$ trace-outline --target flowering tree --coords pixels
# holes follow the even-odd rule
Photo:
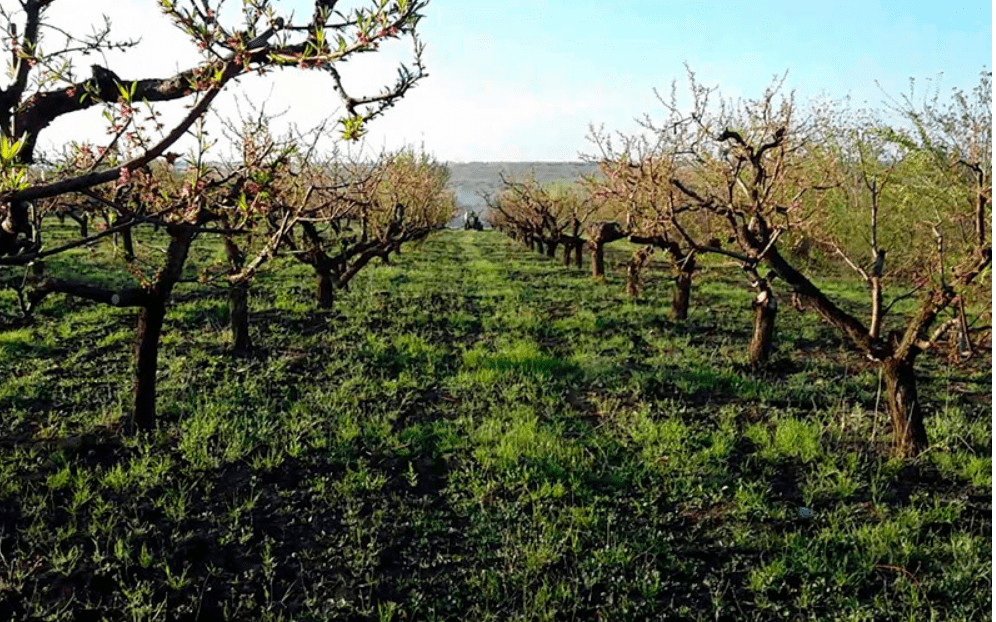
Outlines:
[[[872,158],[864,143],[839,151],[835,163],[827,158],[829,140],[824,128],[835,126],[818,113],[802,117],[792,97],[781,94],[781,81],[776,81],[760,98],[737,103],[715,102],[714,91],[698,84],[690,72],[691,110],[684,110],[674,101],[663,101],[668,114],[663,122],[646,124],[657,132],[661,153],[668,161],[670,183],[684,208],[671,210],[669,223],[695,252],[715,252],[737,259],[751,275],[759,292],[756,306],[755,341],[773,324],[773,311],[766,303],[774,298],[768,285],[774,277],[786,282],[796,303],[815,311],[882,369],[897,455],[911,456],[927,448],[928,440],[923,422],[924,408],[917,395],[914,364],[919,354],[933,346],[958,320],[941,321],[941,315],[966,294],[991,263],[991,238],[987,224],[991,205],[991,73],[971,96],[958,93],[947,108],[931,101],[918,105],[909,97],[898,109],[906,118],[906,127],[880,128],[889,148]],[[871,295],[871,321],[867,323],[841,307],[779,250],[782,234],[800,228],[831,242],[832,235],[812,225],[831,203],[847,171],[867,186],[872,263],[859,271],[866,275]],[[882,292],[885,252],[876,233],[883,217],[900,217],[900,225],[916,235],[913,248],[935,248],[933,259],[920,261],[926,268],[911,292],[900,295],[920,299],[912,315],[897,318],[895,330],[883,330]],[[731,250],[700,242],[683,223],[686,213],[706,212],[722,225],[737,249]],[[891,181],[906,188],[899,196],[919,203],[920,224],[909,223],[898,203],[883,208],[882,173],[890,167],[898,171]],[[959,229],[969,232],[954,244],[951,239]],[[764,265],[770,270],[762,279],[757,271]]]
[[[674,273],[675,288],[672,303],[672,313],[676,320],[687,319],[694,274],[697,270],[696,251],[688,246],[686,239],[692,232],[698,237],[709,232],[710,219],[700,214],[685,213],[689,207],[681,202],[675,188],[670,182],[673,160],[668,153],[641,136],[633,137],[621,137],[621,144],[617,146],[610,136],[600,131],[592,131],[591,140],[600,150],[596,160],[602,175],[589,180],[590,192],[612,206],[611,211],[616,212],[625,223],[625,233],[632,242],[648,246],[635,252],[628,269],[627,291],[634,297],[639,290],[639,274],[654,249],[662,251],[669,259]],[[673,223],[677,214],[682,214],[685,236],[679,235]]]
[[[110,25],[90,35],[65,34],[65,46],[56,50],[45,49],[46,11],[58,0],[24,0],[17,11],[0,8],[0,29],[10,37],[12,80],[0,90],[0,266],[24,266],[69,249],[93,243],[106,236],[149,224],[169,237],[165,261],[153,270],[134,269],[137,285],[121,289],[69,279],[49,279],[28,296],[31,307],[52,293],[64,293],[111,305],[139,308],[136,348],[135,405],[129,425],[145,429],[155,424],[156,372],[160,334],[173,287],[180,280],[192,240],[202,233],[228,234],[225,224],[235,217],[229,212],[249,203],[251,177],[235,183],[231,175],[205,163],[206,137],[198,130],[201,146],[179,166],[177,155],[168,151],[182,136],[198,126],[220,92],[243,76],[285,66],[321,71],[332,78],[332,89],[347,112],[340,122],[343,138],[358,138],[365,124],[396,103],[424,76],[416,30],[427,2],[420,0],[372,1],[347,11],[334,10],[336,2],[316,0],[312,15],[299,23],[277,14],[267,0],[242,0],[242,28],[221,23],[220,2],[160,0],[159,7],[202,53],[199,64],[164,79],[123,79],[111,70],[94,64],[89,78],[76,76],[73,54],[133,46],[132,41],[112,42]],[[101,106],[109,123],[109,142],[98,148],[80,146],[79,153],[44,175],[31,171],[39,135],[57,118]],[[415,43],[414,70],[402,67],[396,82],[377,95],[352,96],[337,70],[337,63],[376,49],[381,42],[406,37]],[[55,213],[38,207],[54,197],[72,205],[74,213],[85,212],[91,204],[116,215],[113,227],[54,247],[45,244],[45,219]],[[185,116],[170,128],[162,124],[158,104],[188,99]],[[107,186],[125,189],[127,196],[108,197]],[[279,159],[269,163],[259,159],[244,166],[275,167]],[[254,208],[264,213],[270,203],[253,201]]]
[[[218,21],[219,2],[160,0],[160,8],[203,54],[199,65],[162,79],[123,79],[110,70],[94,64],[89,78],[81,79],[76,75],[70,52],[91,53],[135,44],[110,40],[110,27],[87,36],[68,35],[64,49],[45,51],[41,35],[46,30],[45,13],[57,0],[28,0],[18,12],[0,11],[0,29],[9,34],[13,53],[10,70],[14,79],[0,91],[0,132],[5,144],[0,192],[0,260],[6,265],[27,263],[37,258],[41,247],[40,228],[31,218],[30,201],[80,191],[117,180],[126,183],[130,174],[161,156],[194,125],[224,88],[244,75],[287,65],[320,70],[333,76],[333,88],[348,113],[341,121],[344,135],[351,139],[363,134],[363,123],[383,113],[423,77],[420,46],[415,30],[427,2],[415,0],[375,1],[346,13],[331,11],[336,2],[317,0],[312,18],[298,25],[276,15],[268,1],[243,0],[246,30],[227,27]],[[90,169],[70,171],[58,180],[32,184],[24,165],[34,162],[38,137],[55,119],[97,106],[104,106],[112,134],[109,148],[128,142],[128,157],[112,165],[101,158]],[[375,50],[381,41],[410,36],[415,42],[415,70],[402,66],[397,83],[380,94],[362,97],[350,96],[335,65],[358,54]],[[193,98],[187,115],[172,128],[163,127],[154,108],[149,110],[151,121],[143,122],[138,110],[154,103]],[[256,23],[270,24],[265,32],[255,35]]]
[[[403,244],[419,240],[444,227],[455,213],[455,196],[446,187],[448,170],[425,154],[407,150],[383,155],[374,163],[330,164],[313,168],[309,202],[294,231],[287,233],[286,242],[295,258],[311,266],[316,274],[318,307],[325,308],[333,307],[336,290],[345,289],[358,272],[376,258],[388,262],[391,254],[399,252]]]

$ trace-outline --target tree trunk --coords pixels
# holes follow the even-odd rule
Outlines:
[[[675,279],[675,289],[672,301],[672,309],[673,315],[676,320],[683,320],[687,319],[690,302],[690,295],[692,284],[692,272],[681,271]]]
[[[597,241],[592,241],[591,246],[591,255],[592,277],[597,280],[604,280],[605,265],[604,258],[604,243]]]
[[[902,457],[914,457],[927,448],[928,439],[923,420],[923,414],[918,399],[913,360],[889,358],[882,361],[882,369],[885,382],[887,403],[893,429],[895,454]]]
[[[239,283],[231,286],[229,290],[229,317],[233,340],[233,352],[237,355],[243,356],[249,354],[253,348],[249,330],[249,308],[248,304],[249,292],[249,283]]]
[[[136,375],[134,387],[134,409],[132,421],[132,429],[148,430],[154,428],[156,417],[156,392],[159,343],[165,315],[165,301],[160,298],[141,310],[137,330],[136,353]]]
[[[573,248],[573,243],[568,241],[563,243],[563,263],[564,267],[570,267],[571,263],[571,255]]]
[[[319,308],[324,309],[332,309],[335,297],[335,281],[330,271],[320,269],[316,267],[317,283],[317,303]]]
[[[147,293],[150,297],[150,302],[143,307],[139,317],[136,342],[136,375],[134,387],[134,409],[130,426],[133,431],[139,429],[153,429],[156,421],[156,393],[159,344],[167,305],[173,288],[182,275],[182,270],[188,255],[190,245],[196,234],[189,229],[173,231],[168,249],[166,265],[160,270],[156,281]]]
[[[42,281],[46,272],[46,264],[45,260],[36,260],[31,263],[31,268],[29,278],[31,283],[38,283]]]
[[[769,360],[773,347],[774,334],[777,311],[777,303],[772,291],[764,281],[758,286],[760,290],[753,303],[754,311],[754,320],[753,335],[749,349],[749,362],[752,367],[757,368],[762,366]]]
[[[634,299],[638,297],[640,289],[639,278],[639,269],[632,261],[627,268],[627,276],[626,293],[629,298]]]
[[[637,298],[640,292],[641,286],[641,274],[653,251],[653,247],[647,246],[635,252],[632,257],[627,267],[627,284],[626,288],[627,294],[630,298]]]
[[[125,261],[130,262],[134,261],[135,257],[132,230],[131,228],[126,228],[121,231],[121,237]]]
[[[252,348],[251,338],[249,332],[249,310],[248,306],[249,284],[246,280],[230,284],[229,295],[229,318],[233,341],[233,352],[237,355],[245,355],[251,352]],[[245,255],[235,242],[233,236],[226,236],[224,242],[226,253],[233,275],[241,272],[245,263]]]
[[[575,266],[577,269],[581,269],[583,264],[583,258],[582,260],[583,251],[583,247],[584,243],[581,241],[576,242],[574,247],[575,257]]]
[[[596,280],[604,280],[605,265],[604,258],[604,245],[625,237],[625,232],[623,232],[617,223],[610,221],[601,221],[589,225],[588,230],[589,239],[588,244],[592,252],[592,277]]]

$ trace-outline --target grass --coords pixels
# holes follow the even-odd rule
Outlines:
[[[813,317],[786,309],[779,315],[778,351],[770,371],[755,375],[745,367],[751,297],[736,275],[710,264],[698,281],[688,322],[670,321],[668,276],[655,266],[638,301],[623,297],[624,250],[610,250],[608,284],[522,249],[495,233],[448,232],[358,277],[329,313],[314,310],[311,276],[302,267],[283,263],[254,282],[251,304],[257,355],[250,359],[227,356],[225,292],[182,283],[168,317],[161,358],[158,431],[130,438],[113,432],[128,408],[134,312],[52,297],[31,326],[0,332],[0,619],[273,620],[846,619],[850,620],[988,620],[991,610],[991,362],[986,358],[955,369],[924,359],[920,390],[933,447],[915,463],[893,462],[875,371]],[[106,249],[75,253],[50,264],[52,272],[84,269],[117,283]],[[218,249],[202,245],[194,263],[209,265]],[[0,309],[13,315],[14,298],[0,293]],[[834,289],[854,295],[859,286],[840,280]]]

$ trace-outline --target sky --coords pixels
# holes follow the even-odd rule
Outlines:
[[[788,72],[786,85],[802,99],[851,97],[852,105],[878,107],[888,96],[897,97],[908,91],[912,77],[920,88],[935,83],[944,94],[952,88],[970,89],[978,84],[980,71],[992,68],[992,6],[991,2],[875,1],[852,2],[639,0],[600,1],[582,0],[503,0],[499,2],[431,0],[420,28],[428,76],[386,115],[371,123],[366,140],[368,149],[422,146],[441,161],[572,161],[595,150],[586,137],[592,123],[611,131],[636,132],[638,116],[663,114],[653,89],[668,93],[672,80],[684,81],[686,62],[703,84],[718,86],[725,98],[758,96],[775,76]],[[153,0],[59,0],[49,12],[53,21],[64,28],[86,28],[103,14],[112,15],[118,36],[143,38],[140,45],[126,54],[109,54],[103,62],[124,79],[164,76],[197,63],[196,49],[160,14]],[[217,104],[219,115],[232,117],[236,99],[266,100],[269,112],[284,112],[277,124],[309,127],[342,113],[327,77],[315,72],[284,70],[275,75],[246,78]],[[343,77],[358,93],[374,93],[393,81],[398,60],[411,57],[409,42],[387,46],[342,66]],[[66,139],[106,140],[99,115],[93,111],[61,119],[42,136],[41,144],[53,148]],[[310,14],[308,1],[274,1],[276,11],[305,20]],[[167,119],[183,113],[183,103],[164,108]],[[80,73],[86,77],[92,58],[80,60]],[[16,0],[0,0],[0,4],[13,6]]]

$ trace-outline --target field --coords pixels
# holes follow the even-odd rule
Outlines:
[[[447,232],[359,275],[331,312],[315,311],[312,279],[303,267],[282,263],[253,283],[254,358],[228,356],[225,293],[193,284],[179,286],[162,339],[158,431],[129,438],[115,429],[128,409],[135,313],[53,295],[32,326],[0,331],[0,618],[60,620],[647,620],[978,620],[991,618],[992,383],[989,353],[954,368],[924,356],[920,378],[932,447],[915,462],[890,461],[888,429],[876,371],[815,318],[782,306],[774,363],[762,374],[745,366],[752,298],[738,271],[708,264],[696,284],[689,321],[669,320],[671,287],[660,267],[654,269],[643,296],[632,302],[623,295],[624,246],[610,250],[608,283],[525,250],[498,233]],[[49,270],[101,272],[109,247],[60,255]],[[860,284],[839,279],[826,287],[860,302]],[[214,262],[218,248],[201,247],[193,265]],[[15,299],[4,293],[0,308],[11,313]]]

